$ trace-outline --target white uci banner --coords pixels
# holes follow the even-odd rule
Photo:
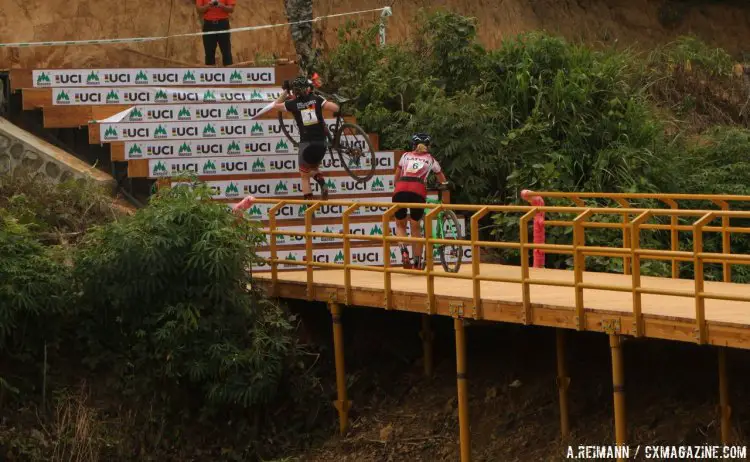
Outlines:
[[[383,234],[381,222],[370,222],[366,223],[350,223],[350,234],[373,236]],[[305,236],[297,236],[277,235],[276,240],[277,244],[286,246],[293,245],[303,245],[306,241]],[[333,224],[331,225],[312,225],[312,232],[343,234],[343,224]],[[320,237],[316,236],[312,238],[314,244],[337,243],[342,243],[344,239],[336,237]],[[305,226],[280,226],[277,231],[304,232]],[[465,226],[465,220],[459,217],[459,231],[458,236],[464,236]],[[445,236],[456,236],[455,230],[449,230],[448,225],[444,223],[444,228]],[[396,236],[395,223],[392,222],[390,226],[390,235]],[[437,220],[432,221],[433,237],[437,229]],[[270,243],[270,236],[266,234],[266,240]],[[268,228],[262,228],[264,232],[268,232]]]
[[[143,69],[132,68],[48,70],[35,70],[31,72],[35,88],[58,87],[95,87],[99,86],[114,87],[137,85],[162,85],[166,86],[181,85],[232,85],[237,84],[256,85],[261,84],[274,85],[276,76],[274,67],[228,68],[223,69],[209,68],[165,68]]]
[[[272,87],[242,88],[180,88],[158,87],[124,87],[120,88],[52,88],[52,100],[54,105],[131,105],[144,104],[148,105],[176,103],[220,103],[243,102],[263,102],[267,103],[275,101],[281,93],[280,88]]]
[[[205,157],[182,159],[149,159],[149,178],[160,178],[176,176],[187,172],[203,176],[224,175],[239,175],[277,173],[295,173],[299,171],[297,154],[276,154],[268,156]],[[394,152],[376,152],[376,170],[394,170]],[[321,163],[321,170],[325,172],[340,171],[346,171],[340,159],[327,155]],[[364,168],[369,168],[371,164],[369,157],[364,163]]]
[[[382,266],[384,262],[382,247],[351,248],[350,260],[351,264],[367,266]],[[343,249],[313,249],[313,261],[325,263],[344,264],[344,259]],[[277,258],[302,262],[306,261],[306,249],[289,250],[277,251]],[[390,251],[390,265],[401,265],[396,245],[392,245]],[[471,262],[471,246],[464,246],[462,250],[462,264]],[[285,263],[279,263],[277,267],[283,270],[306,268],[303,264]],[[252,271],[271,271],[269,262],[260,262],[252,267]],[[268,259],[272,256],[270,251],[261,251],[256,254],[262,258]],[[433,254],[436,267],[440,266],[439,254],[436,249]],[[455,257],[448,256],[448,261],[456,261]]]
[[[359,198],[355,197],[345,199],[345,201],[350,202],[387,203],[387,205],[379,206],[365,206],[355,209],[351,216],[381,216],[387,211],[391,204],[392,197],[379,197]],[[285,205],[278,210],[277,219],[282,220],[299,219],[304,217],[305,206],[299,205]],[[339,205],[323,205],[315,211],[316,218],[340,218],[347,207]],[[269,210],[274,204],[255,204],[245,212],[245,217],[254,220],[267,220]],[[432,194],[429,198],[437,201],[437,195]],[[229,203],[229,208],[237,203]]]
[[[267,103],[222,103],[212,104],[165,105],[138,105],[105,119],[96,121],[102,123],[131,122],[161,122],[213,120],[249,120],[263,113]]]
[[[281,198],[285,196],[302,196],[301,182],[299,178],[270,178],[252,180],[242,179],[227,181],[205,181],[206,185],[213,190],[212,199],[226,199],[239,198],[249,195],[260,197],[266,197]],[[358,182],[348,176],[336,177],[330,177],[325,181],[331,195],[339,194],[358,195],[376,193],[392,193],[394,189],[394,175],[376,175],[365,183]],[[313,193],[319,193],[319,188],[317,182],[311,181]],[[184,184],[190,184],[183,181],[175,181],[171,185]]]
[[[246,137],[284,136],[279,120],[249,120],[245,121],[213,121],[191,122],[166,122],[162,123],[152,122],[130,123],[103,123],[99,125],[100,137],[101,142],[148,140],[232,138]],[[284,119],[284,125],[289,133],[293,135],[298,129],[293,119]],[[335,127],[335,120],[325,120],[332,132]],[[358,139],[356,142],[364,144],[364,140]]]

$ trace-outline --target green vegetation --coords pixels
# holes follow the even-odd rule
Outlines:
[[[211,201],[208,188],[176,188],[158,192],[147,207],[130,216],[119,216],[109,209],[109,219],[74,211],[106,204],[106,197],[79,183],[32,188],[36,180],[14,181],[15,190],[26,192],[9,196],[8,209],[0,209],[0,281],[0,388],[4,415],[16,409],[18,419],[38,406],[55,408],[57,413],[41,414],[44,427],[52,429],[43,442],[0,425],[0,451],[27,460],[50,460],[55,451],[67,457],[77,454],[85,460],[128,459],[138,447],[143,460],[160,460],[163,453],[186,457],[223,453],[223,460],[245,460],[264,455],[277,455],[294,436],[311,432],[308,414],[320,404],[319,386],[302,349],[294,337],[294,318],[252,288],[248,267],[256,258],[254,249],[263,238],[256,225],[236,218],[221,204]],[[74,245],[42,245],[39,237],[64,236],[79,228],[84,230]],[[79,389],[82,377],[90,377],[90,391]],[[60,221],[60,209],[79,218]],[[82,425],[89,429],[88,437],[75,432]],[[97,411],[92,401],[104,402]],[[105,414],[116,424],[106,424]]]
[[[647,53],[614,49],[596,49],[537,31],[507,39],[498,50],[485,50],[477,41],[476,21],[447,12],[421,16],[410,42],[380,48],[375,39],[378,29],[358,29],[351,23],[340,31],[341,43],[322,66],[326,90],[359,96],[354,113],[365,130],[379,132],[383,146],[407,148],[408,135],[417,130],[434,134],[434,152],[451,180],[461,186],[455,191],[457,202],[522,203],[518,195],[522,189],[568,191],[633,192],[705,192],[748,194],[750,188],[746,180],[747,116],[743,110],[750,94],[747,83],[733,73],[733,59],[721,49],[712,49],[694,37],[684,37]],[[518,216],[494,216],[494,235],[499,239],[518,239]],[[601,232],[592,242],[601,245],[621,245],[621,234]],[[548,242],[570,243],[571,233],[558,228],[548,230]],[[598,270],[622,271],[621,261],[590,259]],[[646,262],[645,273],[669,275],[668,265],[662,262]],[[669,234],[651,233],[646,244],[668,248]],[[567,267],[566,259],[550,256],[549,265]],[[742,240],[736,241],[737,251],[750,249]],[[505,252],[503,257],[517,262],[517,253]],[[742,271],[737,271],[734,280],[747,280]],[[713,236],[706,241],[708,247],[718,245]],[[717,277],[716,268],[709,268],[710,277]]]

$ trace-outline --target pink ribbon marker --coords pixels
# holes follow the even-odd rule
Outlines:
[[[545,231],[544,224],[545,216],[544,212],[537,212],[535,215],[533,225],[533,240],[535,244],[543,244],[545,241]],[[533,191],[527,190],[521,190],[521,198],[525,200],[535,207],[542,207],[545,205],[542,197],[538,196],[532,196]],[[533,267],[539,268],[543,268],[545,264],[545,254],[543,250],[539,249],[533,249]]]
[[[241,212],[246,210],[250,208],[256,199],[254,196],[250,195],[243,198],[239,203],[235,204],[232,208],[233,212]]]

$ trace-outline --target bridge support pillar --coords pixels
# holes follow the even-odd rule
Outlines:
[[[347,399],[347,395],[345,371],[343,329],[341,319],[341,307],[336,301],[330,301],[329,306],[332,315],[333,331],[333,337],[335,357],[336,380],[337,386],[337,400],[333,403],[339,414],[340,428],[340,434],[344,435],[348,429],[348,416],[351,403]]]
[[[626,445],[627,435],[627,427],[625,403],[624,372],[624,363],[622,349],[621,336],[616,334],[610,334],[609,341],[611,350],[612,360],[614,406],[615,427],[616,445],[621,446]],[[624,459],[618,459],[619,462]]]
[[[433,342],[434,336],[431,325],[431,316],[423,314],[421,317],[422,321],[422,328],[420,335],[423,347],[423,357],[424,373],[426,378],[431,378],[433,374]]]
[[[471,458],[471,445],[469,415],[468,388],[466,369],[466,347],[465,326],[463,318],[455,318],[454,323],[456,346],[457,379],[458,401],[459,429],[461,462],[470,462]]]
[[[556,345],[557,367],[557,383],[559,394],[560,420],[561,436],[564,439],[568,438],[570,431],[568,401],[568,390],[570,379],[567,374],[565,347],[565,330],[558,328],[556,331]]]
[[[729,404],[729,387],[727,375],[726,354],[726,347],[718,347],[718,359],[719,391],[720,404],[721,424],[721,436],[722,444],[729,445],[731,441],[731,408]]]

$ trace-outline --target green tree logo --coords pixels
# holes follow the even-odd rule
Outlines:
[[[157,138],[166,138],[167,136],[167,132],[165,128],[165,127],[160,124],[156,129],[154,135]]]
[[[105,139],[115,139],[119,137],[115,128],[109,125],[105,131],[104,136]]]
[[[86,83],[89,84],[95,85],[100,83],[100,80],[98,75],[99,74],[94,71],[90,71],[92,72],[87,76]]]
[[[158,102],[164,102],[168,101],[168,96],[166,92],[166,91],[160,89],[156,92],[155,97],[155,101]]]
[[[239,71],[235,70],[230,76],[230,83],[242,83],[243,80],[242,75]]]
[[[264,159],[262,158],[257,158],[253,163],[251,168],[252,172],[256,173],[260,173],[265,172],[266,168],[265,167]]]
[[[179,147],[178,154],[179,155],[186,155],[188,156],[192,154],[192,150],[189,144],[188,143],[184,143]]]
[[[231,105],[227,111],[226,116],[229,119],[235,119],[239,118],[239,114],[236,107]]]
[[[206,90],[204,93],[203,97],[203,101],[205,102],[210,101],[216,101],[216,98],[214,92],[210,90]]]
[[[321,237],[321,241],[325,242],[329,242],[334,241],[334,238],[330,236],[324,236],[326,237]],[[323,231],[323,233],[333,233],[334,231],[330,228],[327,225]]]
[[[64,91],[60,91],[60,92],[57,96],[56,101],[59,103],[69,103],[70,99],[68,94]]]
[[[263,128],[259,122],[256,122],[251,128],[251,136],[262,136],[264,132]]]
[[[275,187],[275,194],[287,194],[288,192],[288,188],[286,184],[283,180],[280,180],[278,184]]]
[[[339,250],[339,251],[335,256],[333,262],[334,263],[343,263],[344,261],[344,256],[343,251]]]
[[[156,177],[159,176],[163,176],[167,175],[167,169],[165,164],[161,161],[158,161],[154,167],[152,172],[152,176]]]
[[[369,234],[372,235],[382,235],[383,233],[381,226],[375,225],[371,230]]]
[[[203,173],[206,174],[210,173],[214,173],[216,172],[216,168],[215,164],[212,160],[208,159],[204,164],[203,169]]]
[[[264,96],[257,90],[253,90],[250,97],[251,100],[263,100],[264,98]]]
[[[249,209],[246,213],[252,218],[260,218],[262,215],[261,209],[256,205],[255,205]],[[278,236],[276,237],[280,237],[282,236]]]
[[[140,70],[137,74],[135,78],[135,83],[138,84],[143,84],[148,83],[148,77],[144,70]]]
[[[286,153],[290,150],[287,143],[284,139],[280,139],[277,143],[275,147],[275,152],[278,153]]]
[[[203,132],[203,136],[206,137],[212,137],[216,135],[216,131],[214,127],[209,123],[204,127]]]
[[[137,144],[133,144],[130,148],[128,153],[129,157],[138,157],[142,156],[142,150],[141,146]]]
[[[225,192],[226,197],[235,197],[239,195],[239,191],[238,187],[234,182],[230,182],[228,186],[226,187]]]
[[[48,86],[52,83],[47,73],[43,72],[38,75],[36,82],[38,86]]]
[[[381,192],[385,190],[384,184],[381,178],[380,177],[376,177],[372,184],[371,189],[374,192]]]
[[[187,70],[183,75],[182,79],[183,83],[195,83],[196,79],[194,74],[191,70]]]
[[[133,120],[138,121],[143,119],[143,115],[141,111],[137,108],[135,108],[131,111],[130,116],[130,120]]]
[[[180,110],[178,114],[178,120],[190,120],[191,118],[191,114],[187,107],[183,106]]]
[[[332,192],[336,192],[337,190],[336,184],[334,183],[332,179],[329,178],[325,183],[326,187]]]
[[[232,141],[229,145],[227,150],[228,154],[239,154],[241,150],[240,145],[236,141]]]

